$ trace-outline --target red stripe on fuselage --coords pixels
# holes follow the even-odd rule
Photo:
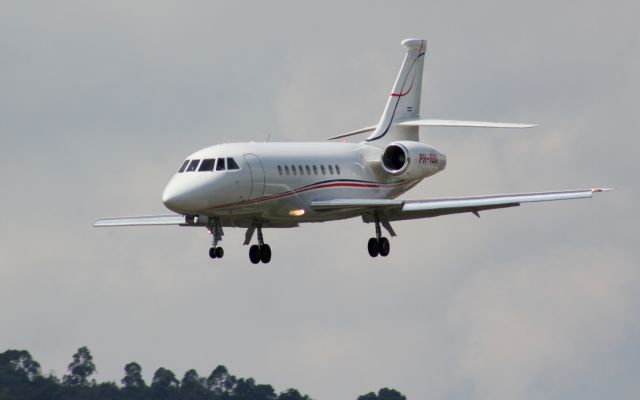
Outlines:
[[[345,187],[368,188],[377,188],[382,186],[381,184],[369,183],[361,183],[349,182],[347,183],[334,183],[318,184],[314,186],[299,189],[292,191],[280,193],[275,195],[267,196],[257,199],[241,201],[242,202],[230,203],[213,207],[208,210],[210,210],[240,206],[258,203],[266,201],[279,199],[285,197],[305,192],[311,190],[335,187]],[[407,183],[405,181],[391,186]]]

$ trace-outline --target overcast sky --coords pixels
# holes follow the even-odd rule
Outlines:
[[[125,363],[138,361],[148,380],[159,366],[171,368],[180,378],[189,367],[207,376],[217,364],[225,364],[232,373],[274,385],[278,391],[292,386],[318,399],[348,400],[384,386],[395,387],[411,399],[637,399],[640,395],[640,271],[638,203],[640,59],[639,6],[637,1],[484,1],[265,2],[157,1],[0,1],[0,178],[2,182],[0,237],[0,349],[27,348],[46,370],[62,375],[77,348],[86,344],[94,354],[99,380],[121,380]],[[314,141],[376,123],[405,53],[399,42],[408,36],[428,39],[421,115],[431,117],[539,123],[539,127],[525,132],[432,129],[421,137],[448,155],[448,168],[403,196],[416,198],[610,186],[618,189],[590,200],[527,205],[507,210],[397,223],[390,257],[370,259],[365,248],[374,227],[355,220],[264,232],[275,254],[270,265],[250,265],[241,230],[226,229],[224,260],[208,259],[209,236],[204,229],[170,227],[99,229],[90,227],[96,217],[162,213],[161,190],[187,154],[215,143],[256,140]]]

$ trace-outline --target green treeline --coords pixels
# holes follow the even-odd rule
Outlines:
[[[8,350],[0,354],[0,400],[195,400],[311,400],[307,395],[303,395],[295,389],[289,389],[277,394],[271,385],[256,384],[253,378],[237,378],[229,373],[223,365],[217,367],[206,377],[202,377],[193,369],[187,371],[180,381],[170,369],[158,368],[149,384],[143,379],[141,366],[134,361],[124,366],[124,375],[119,385],[114,382],[97,383],[91,376],[97,371],[88,347],[82,347],[74,354],[67,372],[61,379],[53,375],[45,376],[41,373],[40,365],[27,350]],[[358,397],[358,400],[406,400],[405,396],[392,389],[382,388],[377,394],[372,392]]]

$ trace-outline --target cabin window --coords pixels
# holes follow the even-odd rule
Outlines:
[[[309,165],[306,165],[305,168],[307,175],[311,175],[311,170]]]
[[[221,171],[225,170],[225,159],[223,158],[219,158],[216,165],[216,171]]]
[[[282,175],[283,174],[283,170],[281,166],[279,164],[277,167],[279,175]]]
[[[186,170],[186,172],[192,172],[197,170],[197,167],[200,161],[201,160],[192,160],[189,164]]]
[[[178,173],[180,173],[184,172],[186,168],[189,163],[189,160],[185,160],[184,162],[178,171]]]
[[[320,166],[322,174],[325,175],[326,175],[326,173],[325,166],[323,165]]]
[[[237,164],[233,158],[227,158],[227,169],[230,170],[238,170],[239,168],[238,164]]]
[[[213,171],[214,166],[215,162],[215,159],[204,159],[200,165],[198,171],[202,172],[203,171]]]
[[[318,173],[317,167],[318,166],[314,165],[312,166],[314,175],[317,175]]]
[[[304,175],[304,171],[302,166],[300,165],[298,165],[298,167],[300,175]]]
[[[340,169],[339,165],[335,165],[335,169],[337,174],[340,175]]]
[[[332,165],[329,165],[328,168],[331,175],[333,175],[334,172],[333,167]]]
[[[284,169],[287,176],[291,175],[290,174],[289,167],[285,165]]]
[[[291,170],[292,168],[293,175],[297,175],[297,171],[295,165],[291,165]]]

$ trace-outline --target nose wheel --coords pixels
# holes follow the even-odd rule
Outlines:
[[[210,258],[214,259],[217,258],[222,258],[224,255],[224,251],[222,247],[211,247],[209,250],[209,254]]]
[[[375,218],[375,223],[376,237],[370,238],[367,244],[368,253],[372,257],[376,257],[379,255],[385,257],[389,255],[390,251],[390,243],[387,238],[382,236],[381,228],[381,224],[379,216],[376,213]],[[388,222],[384,223],[386,229],[390,232],[392,236],[395,236],[395,233]]]
[[[219,258],[223,258],[224,254],[224,251],[222,247],[217,245],[222,239],[223,232],[222,227],[220,221],[216,218],[209,227],[209,231],[212,236],[212,246],[209,250],[209,257],[213,259]]]
[[[249,250],[249,259],[253,264],[257,264],[261,262],[266,264],[270,262],[272,254],[271,249],[269,245],[264,243],[261,226],[260,225],[256,225],[248,229],[246,237],[245,244],[249,244],[254,229],[257,230],[258,245],[252,245]]]

